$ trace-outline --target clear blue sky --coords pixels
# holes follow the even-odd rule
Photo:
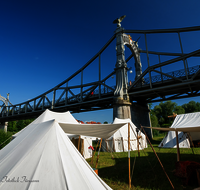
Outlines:
[[[39,95],[53,87],[67,78],[81,67],[100,50],[107,41],[111,38],[117,26],[112,23],[114,19],[126,14],[126,18],[122,21],[122,26],[126,29],[160,29],[186,27],[195,26],[199,26],[200,15],[199,11],[200,1],[196,0],[170,0],[166,1],[154,0],[150,1],[146,0],[135,1],[131,0],[127,0],[121,1],[117,0],[107,1],[103,0],[99,1],[68,1],[60,0],[56,1],[32,0],[8,0],[4,1],[0,1],[0,52],[1,74],[1,83],[0,94],[5,97],[8,92],[10,93],[10,100],[13,104],[20,103]],[[112,110],[92,112],[81,114],[75,114],[76,118],[85,121],[93,120],[103,122],[105,121],[112,122]],[[106,58],[108,63],[103,69],[105,73],[109,73],[113,71],[115,65],[116,59],[114,44],[110,54],[108,52]],[[187,47],[193,47],[193,44],[200,45],[200,36],[195,33],[188,41],[186,38]],[[149,50],[159,50],[160,46],[150,45]],[[186,103],[192,99],[185,99],[176,102],[180,104]],[[91,76],[86,76],[85,81],[93,80]],[[142,38],[138,45],[143,49],[142,42]],[[139,36],[132,36],[134,40]],[[199,101],[199,98],[194,98],[195,101]],[[145,62],[143,64],[143,71],[145,68]],[[185,51],[190,50],[185,47]],[[173,43],[171,47],[173,50]]]

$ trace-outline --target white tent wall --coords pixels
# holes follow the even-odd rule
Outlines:
[[[92,146],[92,140],[95,138],[84,136],[81,135],[80,138],[83,142],[83,156],[86,160],[87,159],[92,157],[91,153],[88,148],[91,146]],[[79,139],[79,135],[71,135],[67,134],[67,135],[71,141],[74,137],[74,139]],[[78,148],[77,146],[76,148]],[[81,150],[81,147],[80,148]]]
[[[124,125],[118,130],[109,138],[107,139],[103,139],[102,144],[102,149],[103,151],[116,152],[127,152],[128,150],[128,123],[130,123],[130,146],[131,150],[136,150],[138,149],[137,144],[137,137],[136,128],[137,128],[132,122],[130,119],[121,119],[115,118],[114,122],[113,122],[114,124],[119,123],[124,123]],[[147,143],[145,135],[143,133],[139,132],[138,136],[142,136],[141,137],[139,140],[140,146],[139,144],[139,149],[147,148]]]
[[[158,147],[169,148],[175,148],[177,147],[176,140],[176,136],[175,131],[171,131],[174,130],[179,131],[178,133],[179,147],[182,148],[190,148],[191,145],[190,144],[189,136],[186,134],[189,133],[192,141],[199,141],[200,139],[200,112],[194,112],[196,113],[181,114],[176,116],[176,117],[172,125],[169,129],[169,131],[162,141]]]
[[[65,190],[70,189],[86,189],[84,190],[93,189],[111,189],[98,177],[90,166],[80,154],[55,120],[51,120],[49,121],[30,125],[19,134],[18,138],[16,138],[0,151],[0,177],[1,181],[0,186],[0,190],[21,190],[26,189],[31,190],[36,189],[41,190],[46,189],[50,190],[59,189]]]
[[[176,137],[175,131],[169,131],[166,135],[161,142],[158,147],[161,148],[177,148]],[[190,143],[188,137],[188,135],[186,133],[182,132],[178,132],[179,148],[190,148]]]

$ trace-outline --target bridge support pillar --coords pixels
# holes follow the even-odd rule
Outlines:
[[[122,99],[118,99],[117,102],[116,100],[113,108],[113,121],[115,118],[124,119],[130,118],[131,120],[131,103],[127,101]]]
[[[0,129],[4,130],[6,133],[7,131],[8,122],[0,122]]]
[[[132,121],[139,130],[141,128],[141,124],[143,126],[146,126],[151,127],[150,112],[148,105],[149,104],[145,104],[133,103],[131,107],[131,115]],[[148,138],[152,139],[152,130],[149,128],[144,128],[144,129],[148,136]]]

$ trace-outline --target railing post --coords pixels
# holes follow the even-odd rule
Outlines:
[[[21,105],[20,103],[19,108],[18,114],[22,113],[21,112]]]
[[[45,96],[43,96],[43,98],[42,102],[43,100],[42,105],[42,110],[44,110],[44,108]]]
[[[66,87],[65,92],[66,90],[65,99],[65,105],[67,105],[68,100],[67,102],[68,94],[68,82],[66,82]]]
[[[14,115],[15,107],[13,105],[12,112],[12,117]]]
[[[35,112],[36,103],[36,99],[34,99],[33,109]]]
[[[9,116],[10,105],[9,107],[8,105],[7,110],[7,116]]]
[[[186,63],[184,58],[183,60],[185,71],[186,77],[188,81],[188,77],[187,70],[188,66],[186,66]],[[180,32],[178,32],[179,40],[181,49],[182,55],[184,54],[183,51],[182,42],[181,41]]]
[[[25,113],[27,113],[27,107],[28,105],[26,101],[25,108]]]
[[[56,90],[54,88],[53,94],[52,105],[52,109],[54,109],[55,103],[55,96]]]

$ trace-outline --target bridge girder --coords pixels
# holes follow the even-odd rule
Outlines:
[[[14,105],[3,105],[0,114],[0,121],[6,121],[29,117],[36,117],[46,109],[50,109],[56,111],[70,111],[74,113],[90,111],[104,109],[108,109],[113,107],[114,92],[117,87],[106,84],[106,83],[112,76],[116,74],[116,70],[113,71],[103,79],[101,79],[101,71],[99,70],[99,80],[97,81],[84,84],[82,78],[79,85],[73,86],[69,86],[68,83],[76,76],[83,73],[86,68],[95,60],[99,57],[99,68],[101,64],[101,55],[116,37],[116,33],[92,59],[76,72],[69,77],[64,81],[48,91],[32,99],[22,103]],[[139,101],[154,102],[177,99],[198,96],[200,95],[200,69],[199,64],[195,67],[187,67],[186,60],[192,57],[199,58],[200,56],[200,49],[189,53],[176,53],[148,51],[147,45],[145,50],[138,50],[138,55],[146,52],[148,60],[148,55],[152,54],[160,56],[164,55],[167,56],[172,56],[175,58],[149,66],[141,73],[136,77],[135,81],[132,81],[132,85],[128,87],[128,94],[132,102],[133,101]],[[181,32],[200,31],[200,26],[195,27],[191,27],[178,29],[156,30],[140,31],[142,30],[123,30],[123,33],[132,33],[143,34],[162,33],[176,33],[180,34]],[[177,75],[173,74],[175,71],[169,73],[159,69],[165,66],[179,62],[184,61],[184,70],[177,71]],[[131,54],[125,61],[127,64],[135,55]],[[128,36],[124,35],[126,39]]]

